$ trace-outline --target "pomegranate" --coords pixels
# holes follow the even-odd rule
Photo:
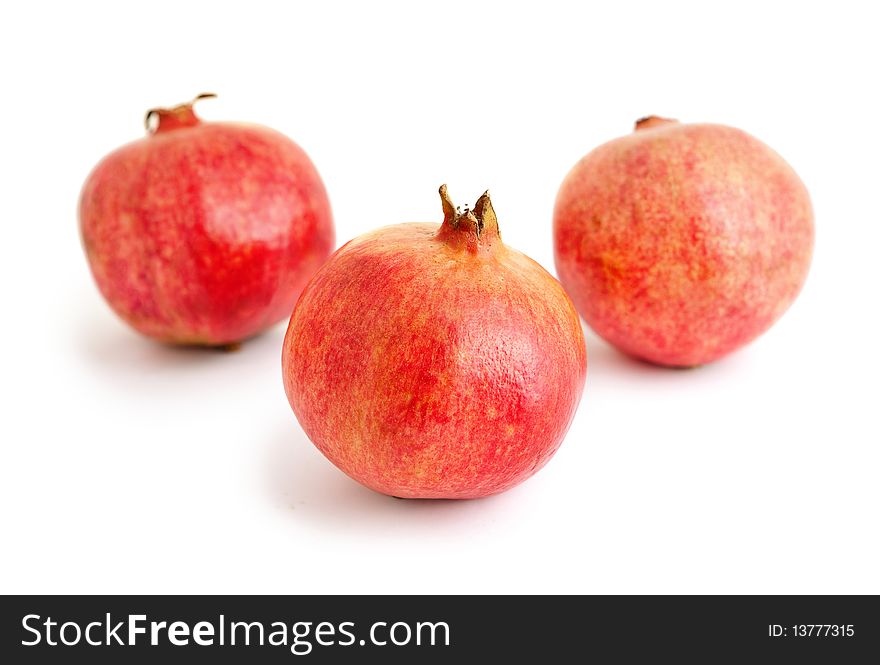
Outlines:
[[[189,103],[169,109],[153,109],[146,116],[148,136],[121,147],[104,158],[87,178],[80,197],[79,216],[82,239],[92,273],[102,294],[119,316],[143,334],[170,343],[230,347],[290,315],[302,287],[334,248],[334,232],[329,201],[318,173],[303,150],[284,135],[259,125],[200,121]]]
[[[811,259],[814,234],[812,209],[807,191],[795,172],[776,152],[741,130],[714,124],[684,124],[652,116],[637,122],[634,134],[608,142],[589,153],[570,171],[557,196],[554,215],[555,260],[559,277],[590,327],[625,353],[665,366],[696,366],[713,361],[743,346],[768,329],[792,303],[805,281]]]
[[[585,380],[586,356],[582,330],[576,310],[559,283],[537,263],[503,244],[487,191],[471,210],[456,210],[443,186],[440,190],[444,216],[442,224],[412,223],[384,227],[350,241],[325,263],[305,289],[293,313],[283,346],[283,379],[289,402],[309,438],[336,466],[368,488],[401,498],[476,498],[507,490],[531,476],[551,458],[563,439],[577,407]]]

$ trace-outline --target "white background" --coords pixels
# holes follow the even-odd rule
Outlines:
[[[206,3],[148,1],[121,3],[5,3],[0,11],[2,242],[2,456],[0,466],[0,592],[672,592],[880,592],[877,258],[880,247],[877,18],[870,3],[570,3]],[[79,188],[92,166],[108,151],[140,136],[146,108],[182,102],[205,90],[221,96],[198,106],[203,118],[258,121],[288,133],[312,155],[332,197],[339,243],[381,224],[441,220],[437,187],[444,181],[462,205],[490,187],[505,240],[552,269],[550,220],[555,193],[567,170],[593,146],[630,131],[636,117],[653,114],[739,126],[770,144],[796,168],[812,193],[817,219],[817,250],[808,283],[798,302],[770,333],[729,359],[695,371],[669,371],[630,361],[590,335],[588,381],[577,419],[556,458],[534,478],[502,496],[471,502],[402,502],[371,493],[339,472],[307,441],[287,404],[280,379],[281,324],[234,354],[169,349],[139,337],[114,318],[93,285],[80,247],[75,212]]]

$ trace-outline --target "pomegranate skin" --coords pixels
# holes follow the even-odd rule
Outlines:
[[[758,140],[738,129],[712,124],[684,124],[651,116],[638,122],[634,134],[610,141],[592,151],[573,168],[561,186],[554,210],[555,261],[559,277],[591,329],[627,354],[661,365],[691,367],[711,362],[747,344],[768,329],[789,308],[805,282],[811,259],[814,237],[813,213],[807,191],[795,172],[780,156]]]
[[[477,498],[497,493],[517,485],[540,469],[557,450],[572,420],[582,392],[586,369],[586,353],[581,325],[576,310],[559,283],[533,260],[501,243],[488,195],[482,197],[473,212],[457,213],[443,189],[444,224],[414,223],[383,227],[346,243],[318,272],[303,293],[293,313],[283,347],[283,380],[289,402],[309,438],[337,467],[362,484],[381,493],[403,498]]]
[[[335,238],[329,201],[319,175],[303,150],[281,133],[258,125],[199,121],[189,103],[172,109],[158,109],[148,113],[148,121],[157,120],[153,133],[110,153],[95,167],[83,186],[78,210],[82,240],[96,284],[115,312],[138,331],[163,342],[212,346],[231,346],[288,317],[302,288],[333,249]]]

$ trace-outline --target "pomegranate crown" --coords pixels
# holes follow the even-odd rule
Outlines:
[[[678,124],[679,121],[675,119],[666,118],[654,115],[649,115],[638,119],[635,123],[634,130],[643,130],[670,125]]]
[[[217,95],[213,93],[201,93],[189,102],[169,108],[160,107],[149,109],[145,116],[144,122],[147,133],[152,135],[162,131],[184,127],[196,126],[200,121],[193,111],[194,104],[203,99],[215,98]]]
[[[461,229],[468,232],[473,232],[478,240],[485,234],[500,235],[496,215],[492,205],[488,190],[483,193],[474,205],[472,209],[467,206],[463,210],[459,207],[455,206],[448,193],[447,184],[442,184],[439,190],[444,214],[444,224],[455,230]]]

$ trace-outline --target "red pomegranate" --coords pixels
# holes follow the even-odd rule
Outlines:
[[[792,303],[805,281],[811,259],[814,234],[812,209],[807,191],[795,172],[776,152],[741,130],[715,124],[684,124],[651,116],[638,122],[634,134],[611,141],[593,150],[572,169],[559,190],[554,216],[555,260],[559,276],[590,328],[624,352],[655,363],[670,366],[698,366],[715,360],[743,346],[768,329]]]
[[[153,109],[147,115],[148,136],[121,147],[104,158],[87,178],[80,197],[79,218],[84,247],[98,287],[117,314],[141,333],[165,342],[211,346],[232,346],[290,315],[303,286],[334,248],[334,232],[329,202],[319,175],[303,150],[282,134],[258,125],[199,121],[190,102],[170,109]]]
[[[348,242],[320,269],[304,291],[294,311],[284,342],[282,364],[286,394],[307,435],[334,464],[360,483],[380,492],[402,498],[475,498],[504,491],[528,478],[546,463],[559,446],[576,410],[585,380],[586,352],[578,314],[559,283],[534,261],[503,244],[487,192],[471,211],[454,208],[443,186],[440,190],[444,215],[443,224],[414,223],[383,227]]]

